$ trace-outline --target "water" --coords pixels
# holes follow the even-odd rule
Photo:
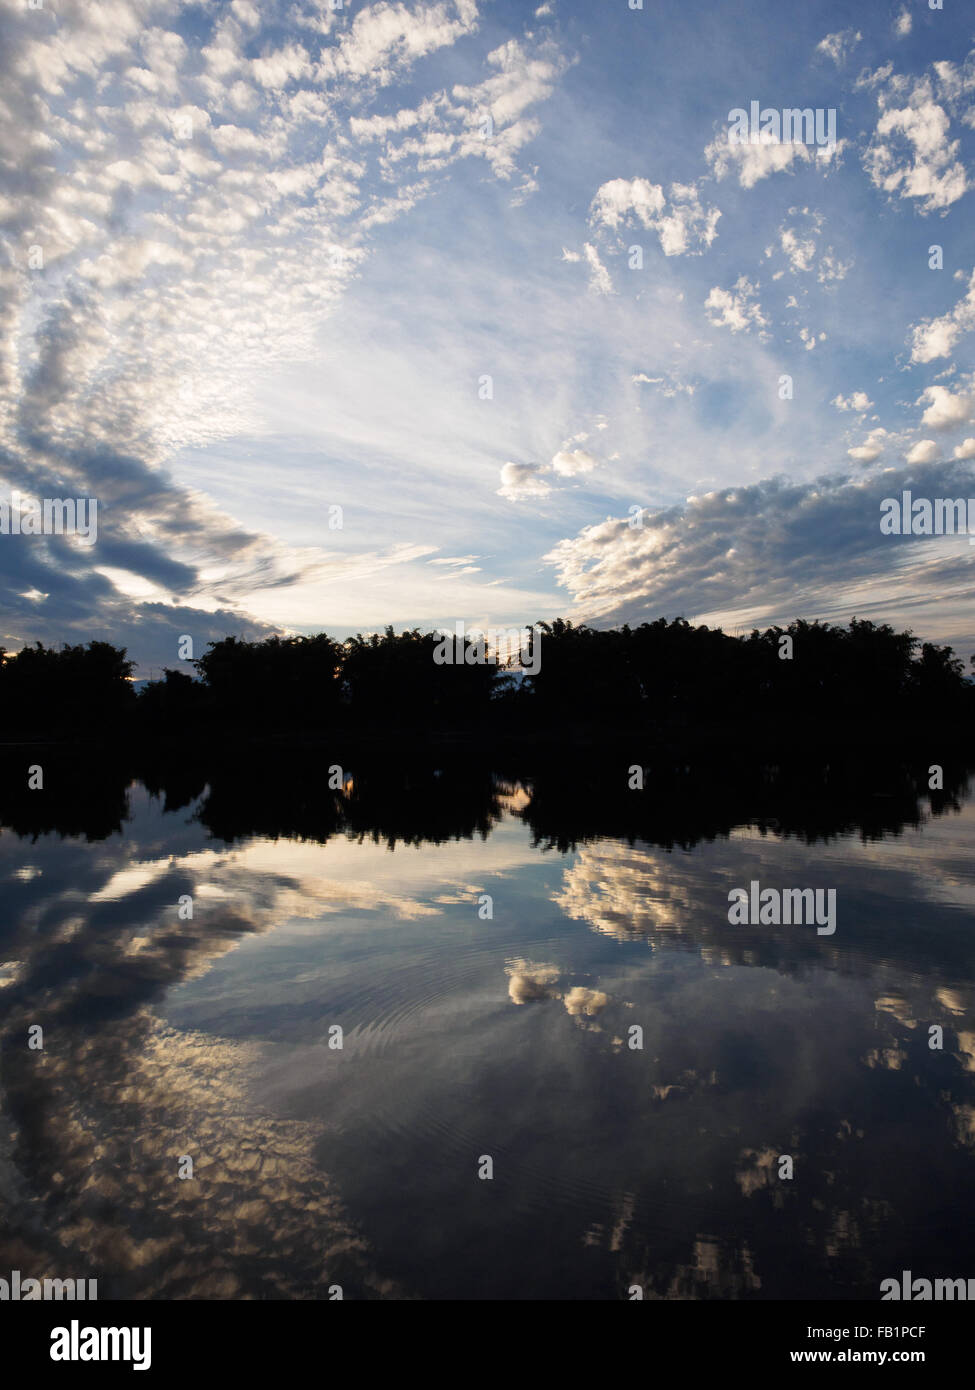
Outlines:
[[[26,798],[3,811],[0,1023],[3,1039],[0,1132],[0,1274],[98,1278],[99,1298],[328,1298],[340,1285],[346,1298],[627,1298],[634,1284],[649,1298],[877,1299],[882,1278],[974,1276],[967,1212],[975,1152],[973,964],[975,806],[963,768],[944,794],[926,792],[926,766],[829,774],[765,769],[752,784],[668,769],[665,794],[628,792],[615,774],[492,775],[480,768],[346,779],[343,793],[328,791],[322,775],[256,775],[248,762],[180,788],[107,775],[83,795],[66,776],[41,810]],[[827,937],[811,926],[730,926],[728,891],[749,884],[835,887],[838,929]],[[27,1047],[30,1026],[43,1027],[43,1051]],[[929,1047],[931,1026],[943,1028],[943,1049]],[[193,897],[192,920],[178,916],[183,896]]]

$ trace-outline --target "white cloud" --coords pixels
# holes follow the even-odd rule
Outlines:
[[[698,190],[695,185],[672,184],[667,198],[662,187],[644,178],[623,179],[619,178],[601,185],[592,202],[589,216],[595,226],[617,231],[623,226],[635,224],[656,234],[664,255],[669,257],[700,251],[710,246],[717,234],[717,223],[721,215],[718,209],[702,205]]]
[[[876,86],[880,114],[871,142],[864,155],[864,165],[874,185],[892,196],[914,200],[921,212],[943,211],[963,196],[968,186],[966,171],[959,158],[960,142],[950,138],[951,119],[947,108],[935,100],[930,78],[922,78],[909,87],[883,70],[861,84]]]
[[[793,273],[806,272],[812,269],[816,252],[816,237],[823,219],[818,218],[809,232],[804,233],[793,227],[789,227],[784,224],[779,229],[780,247],[788,262]]]
[[[866,392],[860,391],[853,391],[850,396],[845,398],[840,393],[831,402],[839,411],[855,411],[861,414],[872,408],[873,403],[869,398]]]
[[[667,398],[673,398],[679,394],[694,395],[696,387],[693,383],[681,381],[677,375],[669,371],[665,376],[651,377],[645,373],[639,373],[631,376],[631,381],[635,384],[642,384],[659,386],[662,395]]]
[[[912,349],[911,360],[916,363],[926,363],[940,358],[949,356],[961,335],[975,327],[975,269],[970,276],[967,292],[951,311],[944,315],[927,321],[912,328]]]
[[[541,465],[506,462],[501,468],[501,487],[497,490],[499,495],[511,501],[519,501],[531,498],[543,498],[549,495],[552,489],[543,476],[544,470]]]
[[[590,287],[594,292],[602,294],[611,294],[613,290],[612,280],[608,270],[601,262],[597,248],[590,243],[586,243],[583,248],[584,256],[590,271]]]
[[[747,141],[730,142],[728,132],[722,132],[705,150],[705,157],[716,179],[720,180],[737,171],[740,186],[747,189],[772,174],[791,170],[795,163],[811,164],[816,168],[827,170],[833,161],[841,158],[848,142],[840,138],[835,145],[811,146],[798,141],[784,141],[764,136],[754,144]]]
[[[404,162],[423,175],[445,169],[461,158],[482,158],[497,177],[509,182],[517,171],[517,155],[538,132],[539,122],[527,114],[529,108],[547,99],[567,64],[550,40],[529,48],[513,39],[488,54],[487,61],[496,71],[475,86],[459,84],[426,99],[413,109],[404,108],[392,114],[352,118],[348,127],[356,141],[384,142],[378,163],[385,176],[393,179]],[[515,200],[522,202],[535,185],[532,177],[523,175]]]
[[[290,82],[308,76],[311,71],[311,61],[308,53],[300,44],[291,43],[263,57],[253,59],[250,64],[250,71],[260,86],[267,89],[279,89],[284,87]]]
[[[816,50],[832,59],[840,67],[855,47],[862,39],[862,34],[850,28],[828,35],[816,45]]]
[[[881,429],[869,434],[865,443],[847,450],[848,456],[856,462],[866,464],[874,462],[880,457],[883,451],[883,438],[886,432]]]
[[[580,449],[568,451],[564,449],[555,454],[550,465],[556,474],[566,477],[575,477],[589,473],[598,466],[598,461],[587,451]]]
[[[336,45],[322,50],[315,77],[322,85],[338,80],[367,78],[383,86],[389,85],[396,73],[437,49],[452,44],[476,28],[477,8],[473,0],[457,0],[456,4],[426,4],[410,8],[400,3],[380,3],[362,9]]]
[[[716,287],[711,289],[705,302],[705,308],[709,321],[715,326],[728,328],[734,333],[766,328],[767,321],[757,301],[757,287],[742,274],[730,291]]]
[[[550,479],[573,479],[590,475],[599,465],[599,460],[587,450],[574,446],[588,439],[588,432],[583,431],[563,443],[547,465],[506,462],[501,471],[501,485],[497,494],[511,501],[546,498],[553,490]]]
[[[975,438],[968,437],[962,443],[956,446],[953,452],[955,460],[969,460],[975,458]]]
[[[930,402],[922,417],[922,424],[929,429],[940,430],[954,428],[971,420],[973,403],[972,397],[961,392],[954,394],[947,388],[941,385],[931,385],[923,391],[920,399]]]
[[[789,208],[788,220],[783,222],[778,229],[779,250],[786,259],[791,273],[799,275],[815,270],[818,282],[828,286],[846,277],[853,264],[852,260],[842,261],[829,246],[819,254],[819,240],[825,220],[822,214],[807,208]],[[767,259],[774,255],[775,246],[766,247],[765,255]],[[784,273],[778,270],[772,278],[778,279]],[[786,307],[796,307],[794,303]]]
[[[895,20],[894,25],[894,33],[897,38],[902,38],[906,37],[911,33],[913,25],[913,21],[911,13],[908,7],[904,4]]]
[[[828,250],[823,256],[817,269],[817,278],[820,283],[830,285],[844,279],[854,264],[853,260],[842,261]]]
[[[907,464],[930,464],[937,460],[940,451],[936,441],[928,439],[919,441],[910,449],[906,456]]]

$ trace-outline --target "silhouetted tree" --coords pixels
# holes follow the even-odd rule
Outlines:
[[[165,668],[162,680],[147,682],[138,695],[137,709],[141,726],[154,732],[177,733],[188,730],[203,728],[212,712],[211,693],[201,681],[178,669]]]
[[[125,650],[99,640],[84,645],[64,646],[59,650],[36,643],[13,655],[4,652],[0,666],[0,709],[8,739],[39,739],[89,735],[109,729],[123,729],[136,700],[131,682],[133,663],[127,659]]]
[[[194,663],[199,679],[169,668],[134,700],[126,652],[101,641],[55,651],[37,644],[12,655],[0,651],[0,704],[12,739],[82,737],[96,730],[122,734],[129,725],[148,735],[302,736],[351,730],[378,735],[403,732],[530,733],[549,731],[590,736],[656,729],[688,735],[714,728],[757,731],[769,724],[792,729],[796,737],[815,725],[865,730],[879,723],[940,720],[969,721],[975,711],[975,687],[950,647],[919,641],[911,632],[853,617],[848,627],[801,619],[739,637],[678,617],[609,630],[558,619],[538,624],[540,665],[534,673],[511,673],[478,641],[413,630],[356,635],[339,644],[326,634],[247,641],[232,636],[213,643]]]
[[[208,651],[194,662],[212,699],[213,708],[224,720],[253,728],[256,723],[264,732],[327,728],[335,721],[340,695],[338,676],[341,664],[341,647],[324,632],[315,636],[273,637],[249,643],[232,636],[209,644]]]
[[[356,724],[381,731],[385,728],[473,727],[486,718],[498,667],[476,659],[481,654],[475,643],[464,637],[446,642],[438,633],[421,634],[417,628],[397,634],[389,625],[382,635],[373,634],[368,638],[359,633],[346,641],[342,671],[344,699]],[[450,659],[441,663],[436,660],[438,649]]]

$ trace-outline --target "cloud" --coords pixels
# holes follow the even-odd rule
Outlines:
[[[577,985],[563,991],[557,987],[562,972],[557,966],[516,958],[506,964],[505,971],[509,978],[508,992],[511,1001],[518,1006],[548,1000],[561,1000],[566,1011],[572,1017],[582,1020],[596,1016],[610,1003],[610,996],[604,992],[587,987]]]
[[[942,316],[927,320],[911,329],[912,343],[911,361],[917,363],[925,363],[950,355],[960,337],[975,326],[975,269],[973,269],[969,281],[967,292],[951,311]]]
[[[906,455],[908,464],[926,464],[933,463],[939,456],[939,447],[934,440],[923,440],[915,443]]]
[[[897,38],[905,38],[911,33],[913,25],[913,19],[910,11],[908,7],[904,5],[897,16],[894,23],[894,33]]]
[[[598,461],[587,451],[580,449],[576,449],[571,451],[561,450],[552,458],[551,465],[556,474],[567,477],[573,477],[583,475],[590,472],[598,466]]]
[[[609,996],[604,992],[581,986],[573,986],[563,997],[563,1003],[567,1013],[574,1017],[593,1017],[603,1010],[610,1001]]]
[[[841,261],[828,250],[822,257],[817,270],[817,279],[821,284],[829,285],[844,279],[854,264],[853,260]]]
[[[862,40],[862,33],[849,28],[828,35],[816,45],[816,51],[829,57],[835,62],[837,66],[841,66],[857,44]]]
[[[402,562],[396,545],[339,557],[326,547],[295,548],[265,532],[247,528],[167,470],[176,453],[262,430],[258,398],[268,375],[316,357],[321,328],[370,257],[372,232],[409,213],[459,160],[474,160],[503,185],[515,182],[520,149],[538,133],[533,108],[550,94],[566,64],[551,41],[511,40],[464,64],[465,83],[445,92],[417,73],[419,61],[474,34],[478,21],[474,0],[372,5],[351,16],[316,6],[295,11],[285,39],[276,18],[247,1],[189,16],[168,0],[117,0],[105,7],[62,0],[54,24],[48,10],[11,12],[5,19],[0,147],[8,196],[0,196],[3,257],[0,288],[0,484],[39,496],[93,496],[99,503],[99,542],[89,554],[56,537],[5,549],[0,565],[1,642],[114,634],[156,663],[167,610],[176,631],[265,631],[247,607],[260,593]],[[141,591],[158,602],[140,636]],[[381,90],[393,112],[365,115]]]
[[[783,221],[778,230],[779,248],[787,261],[791,272],[798,275],[816,270],[817,279],[821,284],[830,285],[845,278],[853,264],[852,260],[842,261],[829,246],[820,255],[818,242],[825,220],[822,214],[807,208],[792,207],[788,214],[792,224]],[[766,258],[772,257],[775,247],[771,246],[766,249]]]
[[[703,152],[715,179],[722,180],[730,174],[737,173],[740,186],[747,189],[775,173],[790,171],[796,163],[810,164],[815,168],[827,170],[833,161],[841,158],[847,143],[841,139],[834,145],[811,146],[798,141],[783,141],[766,134],[756,143],[745,141],[730,141],[729,132],[723,131]]]
[[[545,498],[551,491],[551,487],[542,475],[545,471],[541,465],[506,462],[501,468],[501,487],[497,490],[499,495],[511,501],[519,501],[531,498]]]
[[[880,501],[909,487],[917,497],[975,496],[975,474],[967,463],[918,463],[854,479],[837,474],[799,483],[782,477],[687,498],[684,504],[645,514],[643,527],[633,527],[628,518],[609,518],[559,542],[545,557],[571,598],[573,616],[602,625],[677,616],[731,627],[787,621],[798,615],[846,622],[854,612],[862,617],[915,614],[928,637],[967,626],[967,614],[975,594],[975,574],[966,549],[960,560],[952,538],[923,541],[880,534]],[[892,564],[892,547],[904,545],[896,567]]]
[[[511,960],[505,967],[505,971],[509,978],[509,998],[517,1005],[560,997],[554,986],[560,975],[558,966],[534,962],[520,958]]]
[[[599,461],[589,452],[581,448],[570,448],[578,441],[578,437],[566,442],[547,465],[504,463],[501,472],[501,487],[497,490],[499,495],[511,501],[522,501],[534,498],[545,498],[554,490],[548,478],[570,479],[587,476],[599,466]]]
[[[845,398],[839,393],[831,402],[839,411],[849,411],[854,410],[859,413],[863,413],[872,408],[873,404],[865,391],[853,391],[849,397]]]
[[[931,385],[923,391],[920,399],[931,402],[922,417],[922,423],[925,427],[935,430],[943,430],[953,428],[966,423],[972,418],[973,402],[972,397],[962,392],[953,394],[949,389],[941,385]]]
[[[635,384],[642,384],[658,386],[662,395],[666,398],[673,398],[679,394],[694,395],[696,388],[692,382],[682,382],[675,373],[669,371],[666,375],[658,377],[651,377],[644,373],[633,374],[630,380]]]
[[[878,427],[871,431],[863,444],[847,449],[848,456],[856,462],[862,464],[868,464],[877,460],[882,454],[886,440],[887,432],[884,428]]]
[[[912,81],[891,77],[888,69],[861,79],[861,85],[875,87],[880,114],[871,141],[863,156],[864,166],[873,184],[893,197],[912,200],[922,213],[945,210],[964,195],[968,186],[966,171],[959,157],[960,141],[950,139],[951,116],[950,103],[937,100],[931,79],[927,77]]]
[[[623,179],[619,178],[600,185],[590,207],[590,221],[594,226],[612,231],[634,225],[656,233],[662,252],[668,257],[701,252],[712,244],[717,234],[717,224],[721,214],[717,208],[703,206],[696,185],[672,184],[667,198],[662,187],[644,178]]]
[[[732,333],[766,328],[767,322],[756,299],[758,287],[742,275],[730,291],[715,287],[711,289],[705,302],[705,311],[710,322],[715,326],[729,328]]]
[[[975,458],[975,438],[968,437],[954,448],[954,458],[957,460],[967,460]]]
[[[475,85],[457,84],[422,101],[418,106],[387,115],[351,118],[350,129],[354,141],[380,144],[378,163],[384,178],[403,181],[405,168],[420,176],[442,171],[463,158],[482,158],[498,178],[509,182],[517,170],[517,154],[538,134],[539,122],[527,112],[550,97],[567,64],[550,39],[528,46],[512,39],[489,53],[485,62],[495,71]]]
[[[816,251],[815,236],[802,236],[796,230],[783,225],[780,229],[780,244],[793,272],[806,272],[812,269]]]
[[[403,4],[374,4],[359,12],[350,27],[335,46],[323,50],[315,72],[317,82],[324,84],[343,79],[368,78],[382,86],[388,85],[397,74],[434,50],[454,43],[476,27],[477,7],[473,0],[457,0],[456,4],[431,4],[410,8]]]
[[[585,243],[584,248],[584,256],[590,270],[590,287],[594,292],[602,294],[609,294],[613,292],[612,280],[606,267],[602,264],[597,249],[591,243]]]

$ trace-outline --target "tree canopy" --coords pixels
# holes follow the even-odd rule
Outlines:
[[[80,737],[91,731],[132,729],[148,734],[220,731],[294,733],[350,728],[380,733],[406,729],[529,732],[554,729],[690,728],[793,719],[798,731],[811,721],[867,725],[872,721],[913,718],[965,719],[972,713],[975,689],[951,647],[921,641],[909,632],[854,617],[847,627],[803,619],[738,636],[681,619],[660,620],[605,630],[561,619],[537,624],[537,661],[522,671],[493,663],[471,637],[456,639],[446,662],[442,635],[413,629],[335,639],[324,633],[249,641],[232,636],[210,643],[205,654],[145,684],[136,697],[127,651],[100,640],[56,650],[36,643],[12,655],[0,649],[0,700],[9,739]]]

